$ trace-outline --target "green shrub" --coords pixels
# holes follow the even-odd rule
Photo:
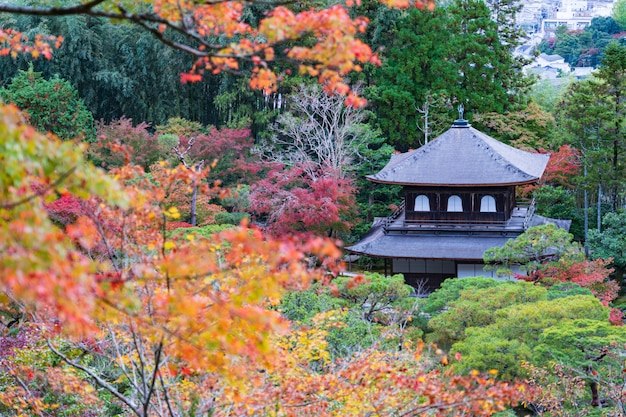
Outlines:
[[[214,214],[214,220],[216,224],[222,224],[239,225],[243,219],[249,220],[250,218],[249,214],[244,212],[235,212],[231,213],[227,212],[220,212]]]
[[[202,238],[209,239],[214,235],[226,230],[232,229],[234,226],[230,224],[213,224],[199,227],[191,227],[179,228],[166,232],[166,238],[185,237],[188,235],[192,235],[198,238]]]

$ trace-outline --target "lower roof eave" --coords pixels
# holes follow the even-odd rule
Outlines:
[[[503,246],[511,237],[507,236],[484,236],[462,235],[439,236],[407,235],[389,235],[375,236],[345,248],[352,253],[379,258],[405,258],[414,259],[482,261],[485,251],[491,248]]]
[[[356,255],[365,256],[373,258],[384,259],[416,259],[434,261],[451,261],[468,262],[473,263],[479,261],[482,263],[483,259],[482,257],[478,258],[463,258],[457,257],[449,258],[451,257],[437,258],[430,258],[418,256],[404,256],[382,255],[372,254],[363,252],[359,252],[351,250],[348,248],[344,248],[348,251]]]

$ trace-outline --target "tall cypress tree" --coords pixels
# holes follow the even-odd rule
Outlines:
[[[448,97],[449,80],[454,77],[456,67],[446,58],[450,55],[449,44],[450,33],[447,29],[447,19],[446,10],[438,7],[433,11],[414,9],[409,11],[404,18],[398,21],[394,32],[389,38],[394,40],[383,51],[383,65],[374,72],[375,86],[367,90],[368,98],[373,104],[380,128],[390,144],[400,150],[418,147],[423,144],[424,135],[417,126],[423,126],[422,114],[419,110],[432,97],[436,98],[431,105],[432,120],[430,129],[435,133],[449,125],[449,121],[437,124],[437,115],[446,114],[447,110],[439,101]]]
[[[620,194],[624,189],[624,177],[626,169],[623,162],[624,157],[626,128],[625,124],[626,118],[626,47],[614,42],[606,48],[596,77],[603,81],[603,92],[611,114],[611,121],[607,132],[609,137],[611,159],[610,188],[613,212],[617,210],[620,202]]]
[[[449,59],[455,63],[458,72],[456,80],[450,83],[453,96],[459,104],[463,104],[470,118],[472,113],[501,112],[515,110],[523,101],[524,94],[532,83],[521,71],[525,61],[512,55],[513,49],[519,42],[519,32],[512,31],[506,24],[506,12],[514,13],[515,8],[500,9],[498,17],[500,23],[493,20],[491,9],[481,0],[456,0],[449,6],[450,28],[452,35],[452,53]]]

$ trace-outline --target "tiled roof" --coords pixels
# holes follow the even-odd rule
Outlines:
[[[426,145],[414,151],[392,156],[391,160],[379,173],[367,176],[370,181],[381,183],[408,185],[457,186],[490,185],[512,185],[536,182],[542,176],[550,155],[523,151],[500,142],[473,128],[468,124],[453,127]]]
[[[383,219],[376,219],[372,227],[362,239],[354,245],[345,248],[353,253],[376,257],[389,258],[406,258],[462,260],[482,261],[484,253],[487,249],[503,246],[509,239],[513,239],[520,233],[513,235],[500,235],[491,233],[473,234],[460,232],[447,234],[419,233],[385,233]],[[570,220],[557,220],[535,215],[532,220],[530,226],[552,223],[568,231],[571,224]]]
[[[488,249],[504,245],[510,237],[494,235],[485,236],[461,235],[388,234],[380,233],[363,239],[354,245],[345,248],[351,252],[370,256],[388,258],[448,259],[453,260],[461,260],[482,261],[484,252]]]

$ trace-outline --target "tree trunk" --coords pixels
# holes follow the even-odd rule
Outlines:
[[[626,272],[626,268],[613,265],[614,269],[614,273],[615,279],[622,289],[626,283],[624,281],[624,275]]]
[[[600,403],[598,391],[598,386],[597,382],[593,381],[592,381],[590,382],[589,383],[589,387],[591,391],[592,398],[591,401],[591,405],[595,407],[601,406],[600,405]]]
[[[192,189],[191,204],[190,211],[191,217],[190,221],[191,225],[195,227],[197,222],[197,201],[198,185],[194,177],[192,184]],[[202,168],[204,161],[201,161],[195,164],[194,168],[196,172],[200,172]]]
[[[585,194],[585,257],[588,258],[589,256],[589,244],[587,241],[587,235],[589,232],[589,192],[588,194],[587,189],[586,187],[584,192]],[[587,186],[587,167],[585,164],[585,186]]]
[[[196,226],[197,218],[197,212],[196,208],[197,204],[196,205],[198,187],[196,183],[196,180],[194,179],[192,184],[192,188],[191,207],[190,206],[191,217],[190,221],[191,225],[195,227]]]
[[[613,185],[612,194],[612,212],[616,212],[618,208],[618,187],[617,183],[618,179],[618,141],[616,137],[613,142],[613,181],[616,181]]]
[[[598,185],[597,207],[597,231],[601,233],[601,219],[602,215],[601,204],[602,189],[601,185]]]

